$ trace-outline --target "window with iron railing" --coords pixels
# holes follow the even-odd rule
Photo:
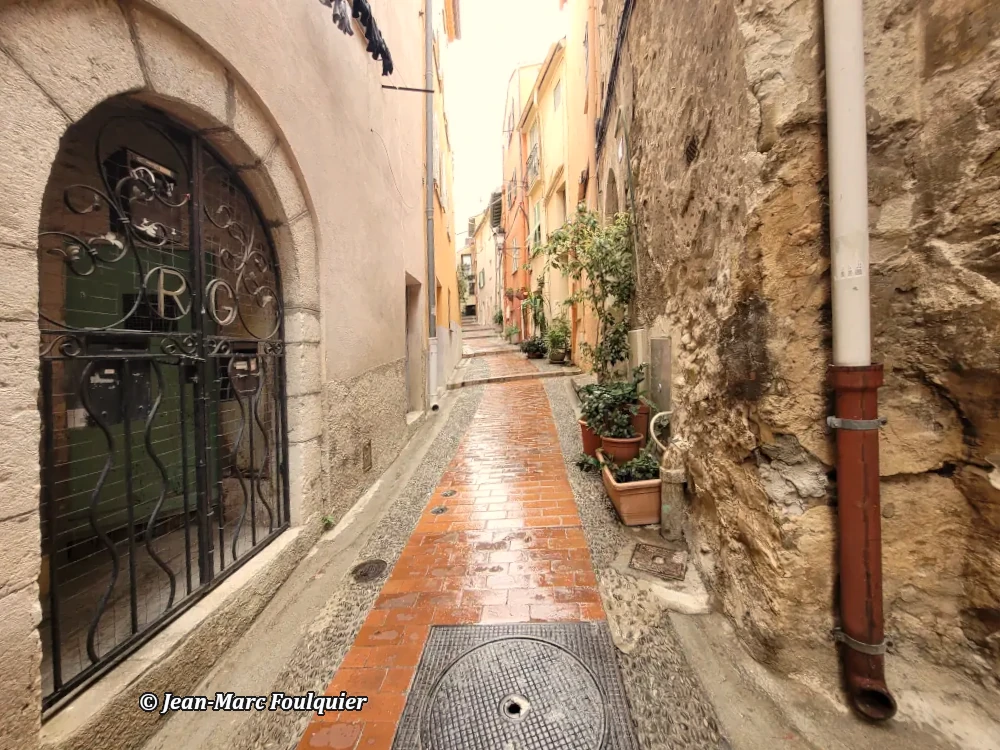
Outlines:
[[[532,147],[528,157],[526,168],[529,188],[531,187],[539,177],[540,167],[539,146],[536,142]]]

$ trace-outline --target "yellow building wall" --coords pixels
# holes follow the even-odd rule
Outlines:
[[[530,145],[530,131],[537,122],[539,130],[540,152],[540,176],[529,192],[528,201],[529,233],[535,228],[537,215],[543,243],[564,224],[570,203],[567,189],[568,129],[567,74],[564,42],[558,42],[551,50],[539,73],[523,123],[522,135]],[[546,318],[550,321],[557,315],[564,314],[569,318],[573,315],[564,304],[571,292],[569,281],[561,271],[550,268],[545,277]],[[532,292],[537,288],[538,281],[545,270],[545,258],[539,257],[531,261]]]
[[[443,81],[439,74],[434,101],[437,145],[434,199],[434,242],[435,272],[437,291],[436,321],[439,328],[449,328],[453,322],[457,328],[460,324],[460,310],[457,280],[456,248],[454,222],[453,173],[453,157],[449,142],[447,121],[444,110]]]
[[[601,105],[598,75],[598,52],[600,48],[600,28],[598,24],[597,0],[568,0],[569,26],[566,39],[565,68],[567,115],[567,210],[571,216],[575,214],[577,205],[582,202],[590,209],[597,210],[597,169],[595,153],[595,127]],[[573,327],[573,346],[572,355],[575,362],[585,365],[580,354],[580,344],[586,341],[592,345],[596,344],[597,328],[593,312],[579,304],[571,322]],[[578,290],[577,282],[570,282],[570,294]],[[580,183],[585,173],[587,179]]]

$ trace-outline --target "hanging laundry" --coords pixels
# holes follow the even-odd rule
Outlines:
[[[351,20],[351,10],[347,0],[319,0],[320,3],[332,9],[332,18],[335,25],[344,33],[349,36],[353,36],[354,32]]]
[[[351,21],[351,12],[346,0],[333,0],[333,20],[335,24],[340,30],[349,36],[353,36],[354,33]]]

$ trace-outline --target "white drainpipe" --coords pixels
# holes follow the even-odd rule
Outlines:
[[[866,366],[871,364],[867,164],[863,19],[862,0],[824,0],[825,28],[830,218],[831,222],[831,256],[833,327],[833,364],[843,366]]]

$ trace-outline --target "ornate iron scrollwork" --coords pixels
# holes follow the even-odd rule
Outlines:
[[[89,116],[70,129],[63,141],[71,156],[57,159],[45,198],[39,242],[43,443],[43,540],[49,575],[42,628],[46,654],[45,707],[101,673],[125,651],[135,647],[288,526],[287,443],[284,406],[283,315],[277,259],[259,210],[238,176],[203,140],[175,123],[116,104],[103,119]],[[90,148],[94,162],[80,159]]]

